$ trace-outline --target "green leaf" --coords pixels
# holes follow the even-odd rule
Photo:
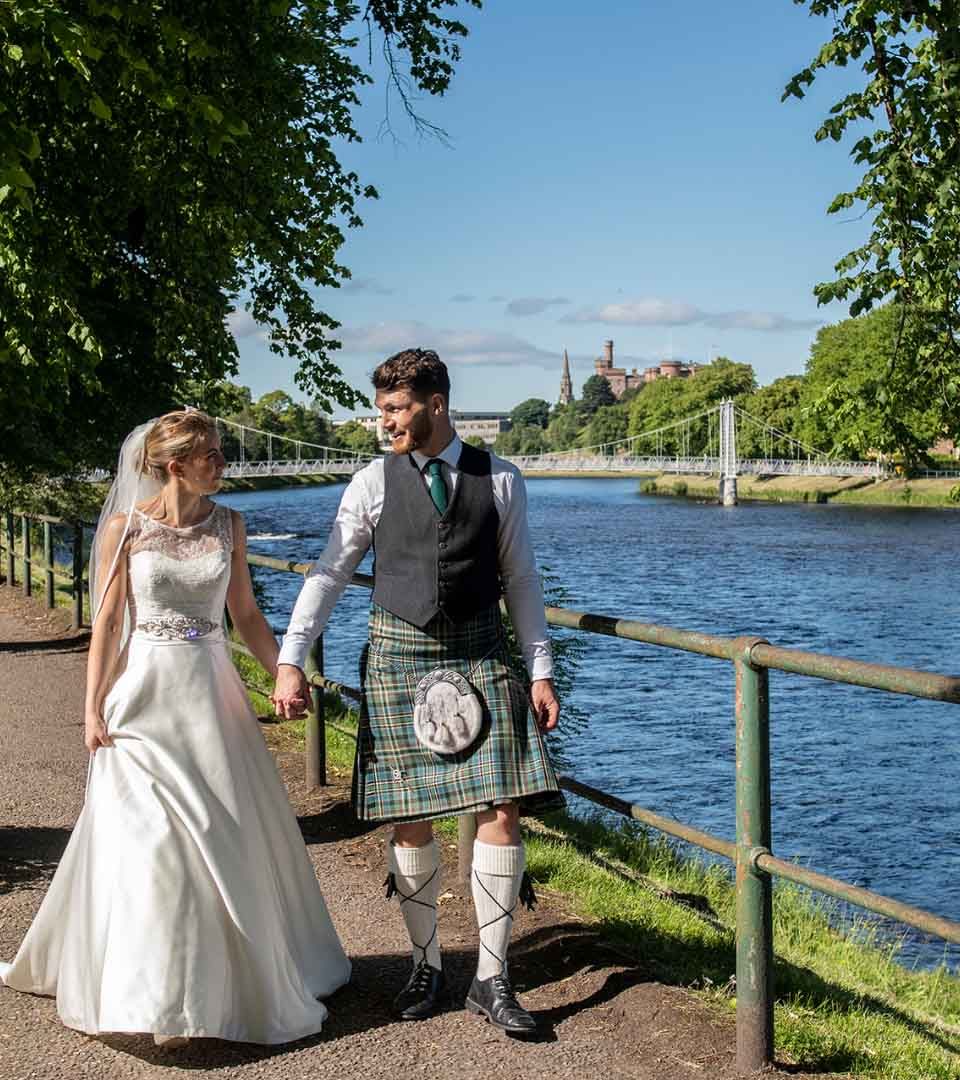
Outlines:
[[[34,182],[30,175],[19,165],[14,165],[8,167],[0,172],[0,183],[7,184],[14,187],[32,189],[36,188]]]
[[[87,106],[94,115],[103,120],[108,121],[112,119],[112,111],[99,95],[94,94],[90,99]]]

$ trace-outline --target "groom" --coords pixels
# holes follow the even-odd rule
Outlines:
[[[515,466],[462,442],[450,422],[448,371],[433,350],[407,349],[389,358],[374,370],[375,401],[394,452],[357,472],[343,496],[327,547],[306,577],[281,649],[274,700],[278,715],[300,716],[310,693],[303,669],[310,646],[323,629],[336,602],[371,544],[376,552],[369,641],[360,663],[364,689],[352,797],[361,820],[393,822],[387,897],[397,894],[413,948],[414,969],[393,1004],[400,1019],[421,1020],[435,1013],[445,990],[437,925],[439,855],[430,819],[467,812],[478,814],[471,879],[480,935],[479,965],[465,1004],[511,1036],[534,1035],[537,1023],[517,1001],[507,975],[507,950],[518,897],[532,902],[519,826],[520,808],[556,806],[562,798],[540,734],[557,726],[559,715],[542,594],[529,535],[524,482]],[[443,712],[430,713],[431,690],[440,682],[459,687],[466,714],[482,717],[468,736],[464,723],[456,735],[470,743],[439,746],[423,734]],[[503,592],[530,679],[529,692],[506,666],[499,606]]]

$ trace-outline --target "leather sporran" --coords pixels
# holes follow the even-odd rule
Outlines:
[[[481,731],[483,710],[476,693],[466,679],[453,670],[437,669],[425,676],[417,685],[414,697],[414,729],[417,739],[426,748],[440,755],[456,754],[468,748],[475,742]]]

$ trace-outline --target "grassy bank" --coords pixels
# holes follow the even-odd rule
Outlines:
[[[308,487],[343,482],[347,479],[341,476],[328,474],[312,474],[306,475],[272,476],[256,476],[224,480],[220,491],[226,493],[266,490],[282,488]]]
[[[784,883],[776,887],[774,903],[777,1059],[798,1064],[803,1070],[893,1080],[955,1080],[960,1074],[960,979],[944,970],[916,973],[896,963],[897,947],[882,940],[873,922],[844,920],[831,902]],[[636,962],[661,982],[689,988],[709,1006],[732,1017],[736,1002],[734,937],[735,899],[730,873],[631,821],[618,827],[598,818],[581,820],[562,813],[524,824],[529,867],[539,890],[596,927],[608,948]],[[328,728],[328,767],[334,776],[348,780],[353,764],[354,739]],[[303,749],[305,722],[288,722],[271,728],[270,743],[284,749]],[[327,719],[355,731],[356,718],[337,698],[327,697]],[[246,681],[263,686],[263,675],[250,660],[237,657]],[[448,819],[437,826],[451,840],[456,834],[456,819]],[[259,713],[270,711],[265,695],[252,695]]]
[[[910,480],[895,479],[878,481],[862,478],[808,477],[742,477],[737,481],[738,497],[743,500],[816,502],[901,507],[960,508],[960,495],[951,495],[955,491],[960,492],[960,482],[955,478],[925,478]],[[641,486],[643,493],[669,495],[714,501],[718,496],[718,481],[715,476],[661,474],[645,479]]]

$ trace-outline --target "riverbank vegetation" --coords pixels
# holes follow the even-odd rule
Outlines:
[[[764,477],[740,476],[737,483],[738,498],[742,500],[853,504],[868,506],[899,507],[960,508],[960,486],[955,478],[920,477],[879,480],[860,478],[768,476]],[[718,482],[716,477],[701,474],[683,475],[665,473],[643,479],[639,486],[642,493],[684,497],[713,502],[718,498]]]
[[[892,422],[873,395],[897,346],[902,312],[892,303],[868,314],[820,329],[803,374],[785,376],[759,388],[752,366],[721,357],[686,378],[658,378],[615,397],[606,379],[597,373],[585,381],[580,399],[555,407],[539,399],[528,399],[511,411],[513,429],[500,435],[494,448],[503,455],[532,455],[583,450],[599,456],[642,455],[716,456],[718,449],[717,420],[707,412],[729,398],[743,411],[738,417],[737,448],[741,458],[803,458],[818,453],[849,460],[880,460],[906,474],[919,470],[960,468],[949,451],[960,438],[932,394],[917,400]]]
[[[899,941],[879,924],[795,887],[778,884],[774,901],[777,1000],[775,1021],[779,1061],[793,1062],[804,1070],[894,1080],[954,1080],[960,1069],[960,980],[945,968],[920,972],[898,963]],[[528,866],[539,890],[596,927],[606,945],[659,981],[688,988],[713,1007],[732,1017],[736,1002],[734,950],[734,891],[728,869],[705,862],[694,852],[632,823],[564,813],[525,822]],[[332,782],[349,785],[355,748],[356,716],[334,695],[326,695],[326,718],[342,730],[327,729],[327,761]],[[267,739],[278,750],[303,750],[305,721],[276,723],[264,692],[251,695],[256,711],[268,718]],[[262,672],[245,656],[236,659],[245,681],[268,691]],[[455,818],[439,823],[440,832],[453,842],[457,829]]]

